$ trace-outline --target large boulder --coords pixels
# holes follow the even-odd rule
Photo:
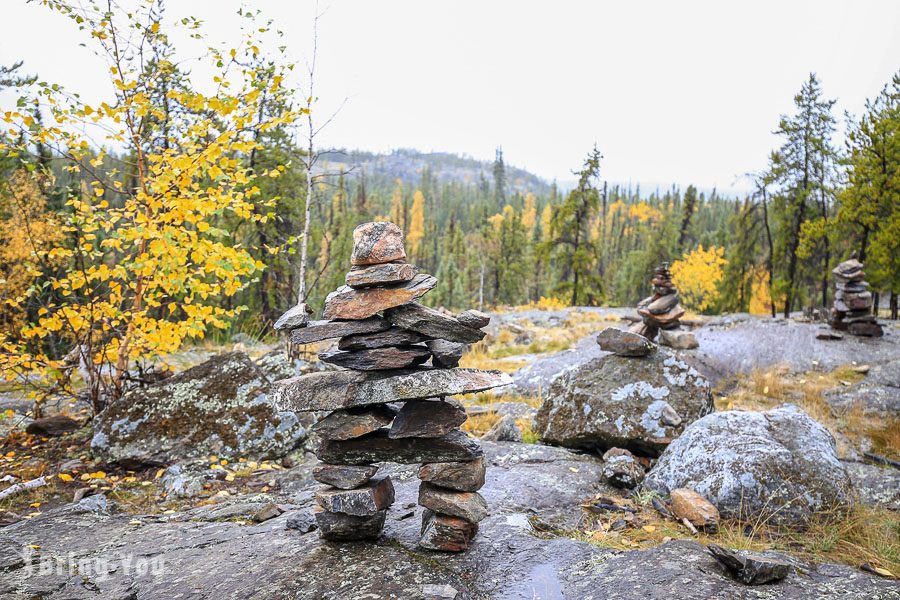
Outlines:
[[[536,416],[536,426],[543,442],[570,447],[594,449],[625,448],[635,452],[656,456],[692,422],[713,410],[713,401],[709,384],[695,369],[668,352],[660,352],[638,358],[609,355],[595,359],[558,377],[551,386],[549,394]]]
[[[95,419],[92,449],[106,460],[127,466],[160,465],[209,455],[263,458],[280,456],[291,450],[305,437],[306,429],[294,412],[278,412],[269,401],[267,396],[271,383],[261,370],[244,353],[235,352],[215,356],[207,361],[153,386],[133,390],[109,406]]]
[[[667,494],[678,488],[690,488],[710,500],[725,518],[739,518],[757,522],[765,521],[783,525],[802,525],[816,512],[827,511],[847,505],[852,497],[850,478],[836,455],[835,441],[827,430],[794,405],[787,404],[765,412],[727,411],[710,414],[690,425],[666,450],[644,481],[644,488]]]

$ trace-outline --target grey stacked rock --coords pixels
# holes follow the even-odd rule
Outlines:
[[[467,417],[463,405],[447,396],[481,391],[510,383],[510,377],[499,372],[457,368],[466,345],[481,340],[490,317],[477,311],[467,311],[455,317],[415,302],[436,285],[436,279],[407,263],[400,229],[390,222],[360,224],[354,231],[354,246],[346,285],[327,295],[323,321],[307,321],[305,306],[286,312],[292,343],[302,344],[338,338],[337,347],[319,353],[319,359],[346,369],[314,373],[279,381],[272,398],[275,405],[297,411],[327,411],[312,429],[321,441],[315,453],[322,463],[314,468],[313,477],[325,486],[317,495],[315,516],[322,538],[341,541],[377,538],[381,534],[387,511],[395,497],[390,477],[378,475],[378,462],[421,463],[419,503],[424,509],[420,546],[430,550],[461,551],[468,548],[488,507],[478,491],[484,483],[486,466],[480,444],[459,429]]]
[[[672,282],[667,263],[663,263],[656,269],[654,277],[651,282],[653,286],[653,294],[638,303],[637,308],[642,321],[631,328],[632,332],[639,334],[651,341],[655,339],[660,329],[670,331],[680,329],[680,320],[685,312],[679,302],[679,296],[676,288]]]
[[[879,337],[883,336],[883,331],[872,312],[873,301],[872,294],[868,289],[869,285],[864,279],[864,265],[854,257],[849,260],[842,262],[832,270],[836,283],[836,290],[830,323],[833,328],[840,331],[846,331],[852,335],[872,337]]]

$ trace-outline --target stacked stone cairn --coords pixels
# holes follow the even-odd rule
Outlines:
[[[654,293],[637,304],[638,313],[642,319],[641,323],[635,324],[630,330],[652,341],[655,339],[660,330],[671,331],[680,329],[680,318],[686,313],[679,303],[679,296],[676,288],[672,282],[667,263],[663,263],[656,269],[654,277],[651,281]]]
[[[319,353],[320,360],[345,369],[317,372],[277,382],[272,399],[279,410],[327,412],[311,429],[321,441],[315,452],[321,463],[314,468],[313,477],[325,486],[316,495],[315,516],[321,538],[337,541],[373,539],[381,534],[388,508],[394,502],[394,488],[388,475],[378,475],[379,462],[421,464],[418,503],[424,507],[420,546],[429,550],[462,551],[469,546],[488,510],[485,499],[477,492],[485,483],[486,464],[480,444],[458,428],[467,419],[463,405],[447,396],[478,392],[511,383],[509,376],[496,371],[457,368],[466,345],[482,340],[489,316],[471,309],[454,317],[415,302],[438,283],[433,276],[419,273],[406,259],[401,230],[392,223],[376,222],[359,225],[353,232],[354,245],[346,284],[326,297],[323,321],[309,321],[307,307],[299,306],[286,313],[280,328],[289,330],[292,343],[301,345],[339,337],[336,347]]]
[[[836,281],[836,290],[834,303],[831,312],[830,325],[835,329],[859,336],[879,337],[883,336],[883,331],[872,312],[873,301],[872,294],[868,289],[869,285],[864,279],[864,266],[855,256],[839,264],[832,271]]]

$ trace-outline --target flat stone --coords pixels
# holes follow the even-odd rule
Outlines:
[[[403,347],[389,347],[352,351],[346,351],[336,350],[319,353],[319,358],[324,362],[341,366],[351,369],[363,371],[402,369],[425,363],[431,356],[431,352],[425,346],[407,346]]]
[[[365,465],[386,461],[408,464],[474,460],[484,455],[477,441],[458,430],[437,438],[389,438],[387,429],[383,429],[363,437],[342,441],[324,439],[315,452],[320,461],[334,464]]]
[[[407,401],[396,416],[390,429],[389,437],[396,438],[421,437],[425,438],[440,437],[456,429],[466,421],[467,417],[465,409],[457,400],[428,399]]]
[[[357,289],[344,285],[326,296],[323,316],[327,319],[347,319],[356,320],[368,318],[386,309],[399,306],[416,300],[435,287],[437,283],[436,278],[428,274],[420,274],[407,282],[388,287],[377,287]]]
[[[277,504],[270,502],[253,514],[251,519],[257,523],[261,523],[279,516],[284,512]]]
[[[291,330],[305,326],[309,323],[309,318],[313,311],[307,303],[300,303],[287,311],[275,322],[274,329],[279,330]]]
[[[430,340],[426,344],[432,355],[432,365],[439,368],[454,368],[458,366],[467,345],[460,343],[439,339],[437,340]]]
[[[490,323],[491,317],[486,313],[473,309],[469,309],[456,316],[457,321],[468,327],[476,329],[481,329],[485,327]]]
[[[351,264],[355,266],[362,266],[387,263],[405,260],[406,255],[403,243],[403,234],[401,230],[396,224],[388,222],[369,222],[357,226],[353,232],[353,248],[351,258]]]
[[[291,342],[295,344],[305,344],[357,334],[373,333],[388,330],[391,326],[389,322],[377,315],[363,320],[345,321],[334,321],[324,320],[310,322],[306,327],[292,330],[290,336]]]
[[[666,313],[658,314],[651,314],[648,309],[644,308],[639,309],[638,313],[647,320],[656,325],[662,327],[672,324],[678,321],[685,313],[684,309],[679,305],[677,305]]]
[[[41,437],[59,437],[77,430],[81,427],[78,421],[63,415],[55,415],[53,416],[37,419],[27,425],[26,432],[29,434]]]
[[[655,350],[656,346],[646,338],[640,334],[611,327],[603,330],[597,335],[597,342],[604,351],[612,352],[617,355],[622,356],[646,356]]]
[[[487,501],[477,492],[464,492],[439,488],[427,482],[422,482],[419,487],[418,504],[424,507],[441,514],[457,517],[473,523],[479,522],[488,516]]]
[[[375,404],[384,404],[402,400],[409,400],[478,392],[512,383],[511,376],[500,372],[471,369],[426,369],[422,368],[390,372],[336,371],[312,373],[275,382],[270,398],[275,406],[282,410],[309,411],[333,410]]]
[[[475,492],[485,485],[486,463],[483,456],[474,460],[462,462],[441,462],[425,464],[421,466],[418,472],[419,479],[433,484],[440,487],[465,492]]]
[[[358,516],[341,513],[329,512],[319,507],[314,510],[314,514],[321,538],[332,541],[350,541],[375,539],[379,537],[384,526],[387,510],[382,510],[371,516]]]
[[[699,347],[699,343],[694,334],[688,331],[676,330],[670,330],[662,329],[660,332],[660,338],[659,342],[661,345],[676,349],[694,349]]]
[[[653,314],[663,314],[668,312],[678,304],[679,298],[677,293],[669,293],[661,296],[647,305],[647,310]]]
[[[343,465],[320,464],[313,468],[313,478],[319,482],[339,489],[348,490],[359,487],[368,482],[375,474],[378,470],[378,466],[370,465],[355,466]]]
[[[425,549],[431,550],[453,552],[461,552],[467,550],[478,531],[478,525],[460,518],[435,513],[427,509],[423,515],[423,521],[419,546]]]
[[[870,337],[883,337],[883,329],[877,322],[868,322],[860,321],[858,322],[851,322],[848,326],[848,332],[852,335]]]
[[[341,350],[356,350],[373,349],[394,346],[404,346],[416,344],[429,340],[428,337],[420,333],[396,327],[392,327],[389,329],[381,332],[351,335],[340,339],[337,347]]]
[[[680,518],[688,520],[698,529],[714,534],[717,530],[720,517],[717,508],[701,495],[693,490],[686,488],[679,488],[671,491],[670,495],[671,499],[670,507],[673,513]]]
[[[329,489],[318,492],[315,497],[317,504],[327,511],[334,513],[341,513],[356,516],[374,516],[379,512],[388,508],[394,501],[395,496],[393,487],[390,477],[385,476],[371,478],[364,486],[347,490],[339,490]]]
[[[362,288],[395,284],[412,280],[418,273],[417,268],[412,264],[400,262],[373,265],[362,267],[354,267],[346,274],[345,281],[348,286],[355,288]]]
[[[823,340],[840,340],[844,338],[843,334],[833,330],[824,330],[816,333],[816,339]]]
[[[417,303],[411,303],[386,310],[384,316],[394,325],[419,332],[430,337],[442,339],[453,342],[468,343],[476,343],[485,337],[485,332],[464,325],[457,320],[438,311],[421,305]]]
[[[793,566],[788,562],[776,559],[757,552],[747,551],[738,551],[726,549],[711,543],[707,548],[711,555],[724,565],[735,578],[747,585],[759,585],[779,581],[788,576],[793,570]]]
[[[377,430],[390,424],[394,418],[396,412],[385,405],[373,405],[375,406],[337,410],[320,420],[311,428],[316,434],[325,439],[344,440],[362,436]]]

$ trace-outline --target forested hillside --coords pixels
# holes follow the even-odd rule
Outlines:
[[[700,192],[693,186],[649,192],[608,184],[604,174],[602,134],[581,165],[571,165],[578,183],[564,192],[523,170],[506,165],[499,147],[491,165],[451,154],[399,150],[387,155],[321,149],[301,134],[314,130],[315,100],[285,86],[284,76],[293,66],[262,40],[279,32],[262,25],[238,47],[211,51],[214,87],[202,87],[179,66],[178,51],[159,25],[162,13],[148,12],[149,27],[129,15],[105,16],[50,3],[84,29],[92,18],[92,41],[108,63],[113,95],[95,107],[17,64],[4,66],[0,84],[17,102],[5,111],[0,170],[0,280],[0,340],[17,369],[56,364],[73,349],[100,345],[115,370],[123,375],[129,359],[167,353],[214,330],[262,334],[283,311],[296,303],[302,280],[305,299],[315,307],[344,279],[354,226],[369,220],[391,220],[402,227],[412,261],[441,281],[426,302],[449,308],[547,303],[554,305],[632,305],[648,293],[652,270],[668,261],[687,308],[700,312],[743,311],[774,314],[830,304],[829,269],[855,251],[867,264],[867,278],[881,308],[896,312],[900,278],[900,180],[897,175],[900,74],[850,122],[844,147],[837,146],[833,103],[814,74],[800,84],[793,111],[772,124],[779,140],[753,177],[757,192],[741,199]],[[201,32],[201,23],[187,19],[176,26]],[[141,33],[139,41],[123,38],[129,27]],[[129,54],[116,48],[130,43]]]

